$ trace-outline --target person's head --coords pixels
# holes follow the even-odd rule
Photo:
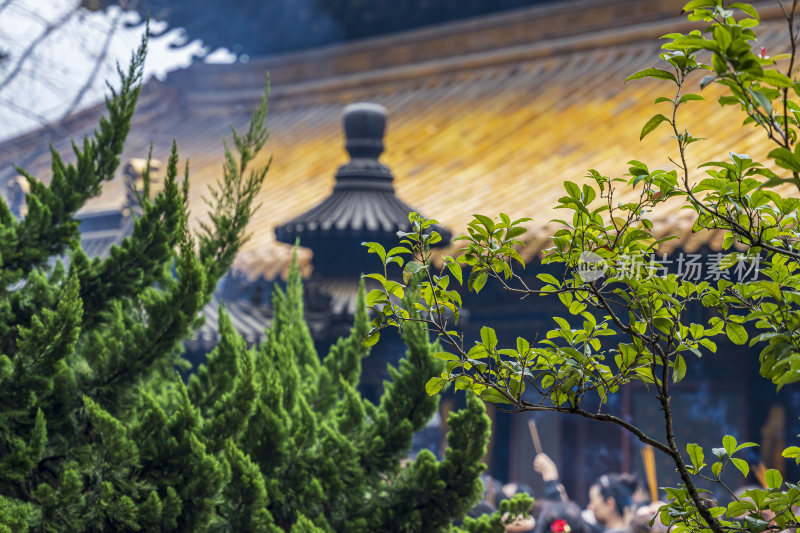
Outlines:
[[[633,502],[632,496],[636,488],[637,483],[634,477],[628,475],[614,474],[602,475],[590,488],[588,508],[593,512],[598,523],[606,525],[628,520],[631,514]]]
[[[520,493],[524,493],[529,495],[533,494],[532,490],[530,486],[524,483],[511,482],[502,486],[501,490],[503,495],[505,499],[510,499],[516,494]]]
[[[632,495],[632,499],[635,509],[649,505],[652,501],[649,489],[646,483],[642,481],[639,477],[635,477],[636,483],[636,489]]]
[[[590,533],[591,529],[581,517],[581,510],[579,506],[573,502],[569,501],[564,502],[560,501],[553,501],[545,504],[542,509],[537,518],[534,533]]]

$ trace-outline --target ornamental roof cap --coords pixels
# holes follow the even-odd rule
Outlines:
[[[387,110],[378,104],[361,102],[346,106],[342,115],[346,149],[351,159],[336,170],[336,183],[331,194],[319,204],[292,220],[275,228],[275,234],[278,241],[291,244],[299,237],[301,244],[309,245],[321,237],[330,238],[392,242],[397,240],[396,231],[407,231],[410,227],[407,214],[415,210],[396,197],[391,170],[378,160],[384,149],[383,138],[386,130]],[[442,236],[441,246],[449,243],[450,233],[442,228],[435,227]]]

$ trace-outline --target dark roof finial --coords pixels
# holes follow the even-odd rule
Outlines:
[[[357,103],[346,106],[343,113],[343,123],[346,139],[345,146],[352,159],[340,166],[336,173],[336,183],[330,196],[314,207],[285,224],[274,228],[277,241],[293,244],[298,237],[302,245],[310,247],[314,252],[315,271],[326,275],[353,275],[371,268],[370,258],[361,243],[365,241],[376,241],[390,247],[397,242],[397,230],[409,231],[408,215],[413,209],[396,196],[390,169],[377,160],[384,150],[383,137],[385,132],[387,112],[383,106],[371,103]],[[443,238],[442,245],[449,242],[449,232],[436,226]]]
[[[343,122],[346,139],[345,146],[352,159],[361,158],[377,159],[384,150],[383,138],[386,126],[387,112],[383,106],[372,103],[356,103],[346,106],[343,112]]]

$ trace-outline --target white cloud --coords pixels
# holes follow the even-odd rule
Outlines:
[[[235,62],[237,58],[236,54],[233,53],[226,48],[220,48],[204,56],[204,62],[211,64],[229,64]]]

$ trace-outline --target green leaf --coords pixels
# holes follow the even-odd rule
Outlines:
[[[731,232],[726,232],[726,233],[723,239],[722,248],[723,250],[727,250],[734,244],[735,240],[735,235]]]
[[[736,438],[730,435],[725,435],[722,440],[723,446],[728,456],[732,456],[735,453],[737,444]]]
[[[729,518],[737,518],[750,511],[754,511],[756,510],[755,506],[752,501],[746,500],[735,500],[728,505],[726,515]]]
[[[738,9],[759,21],[761,20],[760,16],[755,8],[751,4],[743,3],[736,2],[729,5],[729,9]]]
[[[384,287],[389,294],[398,298],[403,298],[404,294],[404,290],[402,285],[394,281],[389,280],[384,283]]]
[[[545,283],[551,284],[557,287],[560,287],[560,282],[555,277],[550,274],[544,273],[539,273],[536,277]]]
[[[715,343],[709,339],[705,338],[698,340],[699,343],[713,353],[715,353],[717,348],[716,343]]]
[[[722,462],[717,462],[713,464],[712,465],[712,471],[714,475],[714,476],[718,478],[720,474],[722,466]]]
[[[375,303],[385,298],[385,293],[380,289],[372,289],[368,294],[366,298],[366,305],[369,307],[375,305]]]
[[[396,255],[402,253],[408,254],[413,253],[409,249],[403,246],[397,246],[393,248],[387,253],[387,256],[391,256]]]
[[[716,6],[716,2],[713,0],[693,0],[685,4],[681,12],[687,12],[699,8],[712,8]]]
[[[734,453],[747,448],[760,446],[756,443],[752,442],[746,442],[737,445],[734,451]]]
[[[569,181],[565,181],[564,186],[566,190],[570,197],[576,200],[580,200],[581,196],[580,188],[573,182]]]
[[[790,446],[783,450],[782,456],[786,458],[800,458],[800,447],[794,446]]]
[[[366,274],[362,277],[367,278],[375,279],[383,285],[385,285],[386,281],[386,279],[383,275],[376,273],[369,273],[371,274]]]
[[[473,281],[472,289],[477,293],[483,288],[488,278],[488,273],[485,271],[481,271],[475,277]]]
[[[688,453],[693,465],[697,468],[701,468],[704,464],[704,453],[701,447],[694,443],[689,443],[686,447]]]
[[[725,327],[725,330],[728,337],[734,344],[738,345],[742,345],[746,343],[748,339],[747,333],[744,327],[740,324],[732,322],[728,322]]]
[[[553,319],[561,328],[567,330],[571,330],[571,328],[568,322],[568,321],[561,317],[555,316],[554,315]]]
[[[473,359],[478,359],[485,358],[488,354],[486,347],[482,344],[475,344],[467,353],[468,358]]]
[[[732,253],[730,254],[724,255],[721,259],[718,264],[720,270],[726,270],[732,267],[739,262],[740,258],[738,253]]]
[[[517,351],[520,354],[523,358],[530,348],[529,342],[525,339],[521,337],[517,337],[516,341]]]
[[[760,533],[766,530],[770,523],[765,520],[748,515],[744,519],[745,523],[748,527],[748,529],[756,533]]]
[[[458,263],[450,262],[447,267],[451,273],[456,279],[460,285],[463,284],[463,276],[461,267]]]
[[[713,75],[708,75],[703,77],[700,83],[700,88],[702,89],[704,88],[717,79],[717,76]]]
[[[653,324],[658,330],[667,335],[669,335],[672,329],[673,325],[673,321],[670,319],[662,317],[657,317],[653,319]]]
[[[493,233],[495,226],[494,222],[490,218],[483,215],[477,214],[472,215],[483,224],[482,225],[486,228],[489,233]]]
[[[589,205],[596,197],[596,193],[592,187],[585,183],[582,188],[583,194],[583,200],[585,205]]]
[[[718,104],[719,102],[720,106],[741,104],[740,103],[742,102],[737,97],[733,96],[722,96],[718,99]]]
[[[736,457],[730,459],[736,467],[742,474],[746,478],[749,473],[749,467],[748,463],[744,460]]]
[[[678,382],[682,380],[685,376],[687,367],[684,358],[680,355],[678,355],[674,363],[673,378],[673,382]]]
[[[578,314],[586,308],[586,304],[583,303],[577,300],[575,300],[569,305],[568,310],[569,312],[574,315]]]
[[[765,480],[769,489],[779,489],[783,483],[783,479],[781,474],[778,470],[772,469],[768,469],[765,474]]]
[[[669,122],[668,118],[661,114],[656,114],[645,124],[641,132],[640,137],[640,141],[647,135],[654,130],[663,122]]]
[[[671,80],[677,83],[677,80],[674,74],[667,71],[655,68],[647,68],[629,76],[625,80],[626,82],[632,80],[644,78],[646,77],[658,79],[664,79]]]
[[[436,231],[431,231],[430,234],[423,235],[423,242],[430,246],[437,243],[441,241],[442,239],[441,235]]]
[[[779,302],[783,301],[783,297],[779,283],[763,281],[753,285],[761,288],[770,296]]]
[[[748,90],[758,104],[758,105],[762,107],[767,115],[771,115],[773,110],[772,104],[770,100],[762,91],[755,89],[748,89]]]
[[[426,392],[430,397],[440,392],[443,388],[447,381],[447,380],[441,377],[433,377],[426,383],[425,388]]]
[[[504,403],[508,404],[511,403],[506,397],[496,390],[492,388],[488,388],[483,391],[479,395],[481,399],[487,402],[492,403]]]
[[[776,164],[781,167],[796,172],[800,172],[800,163],[793,152],[785,148],[776,148],[769,153],[768,157],[775,160]]]
[[[449,361],[460,361],[459,356],[448,352],[438,352],[433,355],[433,357],[440,360]]]
[[[498,342],[495,330],[491,328],[485,326],[480,329],[480,334],[482,342],[486,349],[490,351],[496,348]]]
[[[423,269],[423,265],[415,261],[409,261],[405,266],[402,273],[403,281],[407,286],[413,277],[418,272]]]
[[[700,95],[692,93],[691,93],[683,95],[680,99],[678,103],[683,103],[687,101],[701,101],[705,98]]]
[[[793,87],[793,83],[791,79],[785,75],[781,73],[776,70],[764,70],[760,77],[768,83],[775,86],[785,88],[789,88]]]
[[[524,227],[513,227],[508,229],[506,233],[505,238],[507,240],[515,239],[517,237],[526,233],[527,229]]]
[[[362,346],[366,347],[370,347],[376,344],[380,338],[380,330],[377,328],[373,328],[365,337],[362,342]]]
[[[455,379],[455,391],[462,390],[471,390],[474,383],[473,379],[467,376],[460,376]]]
[[[386,254],[385,249],[380,243],[372,242],[361,242],[362,246],[368,247],[368,253],[373,253],[377,254],[380,258],[383,263],[386,258]]]

